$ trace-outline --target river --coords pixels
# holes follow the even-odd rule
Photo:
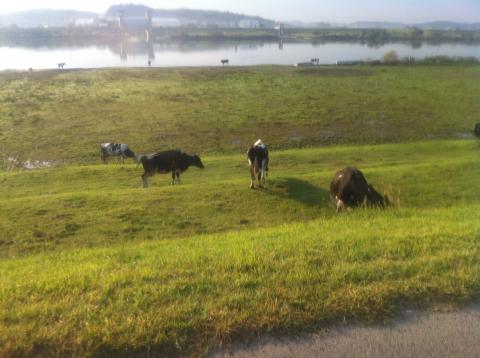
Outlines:
[[[321,64],[333,64],[337,61],[378,60],[386,53],[393,50],[401,57],[410,56],[416,58],[441,55],[480,58],[480,44],[424,44],[393,43],[376,46],[370,46],[360,43],[325,43],[321,44],[285,42],[192,42],[170,43],[148,43],[140,41],[131,41],[110,45],[66,46],[61,45],[44,47],[10,46],[0,45],[0,70],[52,69],[57,67],[57,63],[66,63],[65,68],[139,67],[147,66],[149,60],[151,66],[160,67],[193,66],[220,66],[220,59],[229,59],[230,65],[248,66],[269,64],[278,65],[291,65],[295,63],[308,61],[312,58],[318,58]]]

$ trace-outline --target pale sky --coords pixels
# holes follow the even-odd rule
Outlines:
[[[156,8],[166,8],[170,9],[185,8],[219,10],[235,12],[251,15],[257,15],[271,19],[282,21],[300,20],[307,21],[342,22],[365,21],[395,21],[409,23],[444,20],[467,22],[480,22],[480,0],[320,0],[181,0],[129,0],[128,3],[141,3]],[[0,0],[0,14],[31,9],[49,8],[56,9],[70,9],[91,11],[102,13],[112,4],[120,3],[123,1],[105,0]]]

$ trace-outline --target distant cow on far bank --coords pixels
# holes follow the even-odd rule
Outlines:
[[[187,170],[192,165],[202,169],[205,168],[199,156],[195,155],[192,156],[177,150],[171,150],[149,155],[143,155],[140,159],[144,169],[144,173],[142,176],[143,186],[148,188],[148,178],[158,173],[172,173],[172,185],[180,182],[180,174]]]
[[[63,69],[66,64],[67,63],[58,63],[58,69]]]
[[[121,158],[122,162],[123,162],[125,158],[131,158],[137,161],[135,154],[132,150],[130,150],[127,144],[115,143],[103,143],[100,145],[101,151],[101,160],[105,163],[107,163],[107,157],[114,157]]]
[[[372,186],[368,184],[362,172],[355,168],[351,167],[347,167],[337,172],[331,182],[330,191],[331,200],[336,208],[337,212],[347,209],[365,205],[371,207],[384,207],[389,204],[389,199],[379,194]]]
[[[220,61],[222,65],[228,65],[229,63],[229,59],[223,59]]]
[[[254,189],[254,183],[256,179],[258,179],[259,187],[262,188],[265,183],[266,178],[268,170],[269,160],[269,156],[268,149],[260,138],[255,144],[251,146],[247,152],[247,157],[249,165],[251,177],[251,181],[250,188]]]

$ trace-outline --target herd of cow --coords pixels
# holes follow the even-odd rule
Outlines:
[[[119,157],[122,161],[126,158],[130,158],[143,165],[144,171],[142,176],[143,186],[148,188],[148,178],[158,173],[172,173],[172,185],[180,182],[180,174],[187,170],[191,165],[203,169],[204,165],[198,155],[190,155],[178,150],[170,150],[147,155],[136,155],[126,144],[112,143],[102,143],[101,148],[101,160],[106,163],[108,157]],[[330,191],[330,196],[337,212],[364,205],[371,207],[384,207],[390,204],[388,198],[378,193],[372,186],[368,184],[362,172],[354,167],[346,167],[336,173],[331,182]],[[260,139],[247,150],[247,157],[251,179],[250,188],[254,189],[256,180],[260,189],[264,186],[269,167],[269,152],[264,143]]]

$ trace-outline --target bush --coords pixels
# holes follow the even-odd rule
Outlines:
[[[388,52],[383,56],[383,62],[389,64],[396,64],[398,61],[398,57],[397,53],[393,50],[392,50]]]

